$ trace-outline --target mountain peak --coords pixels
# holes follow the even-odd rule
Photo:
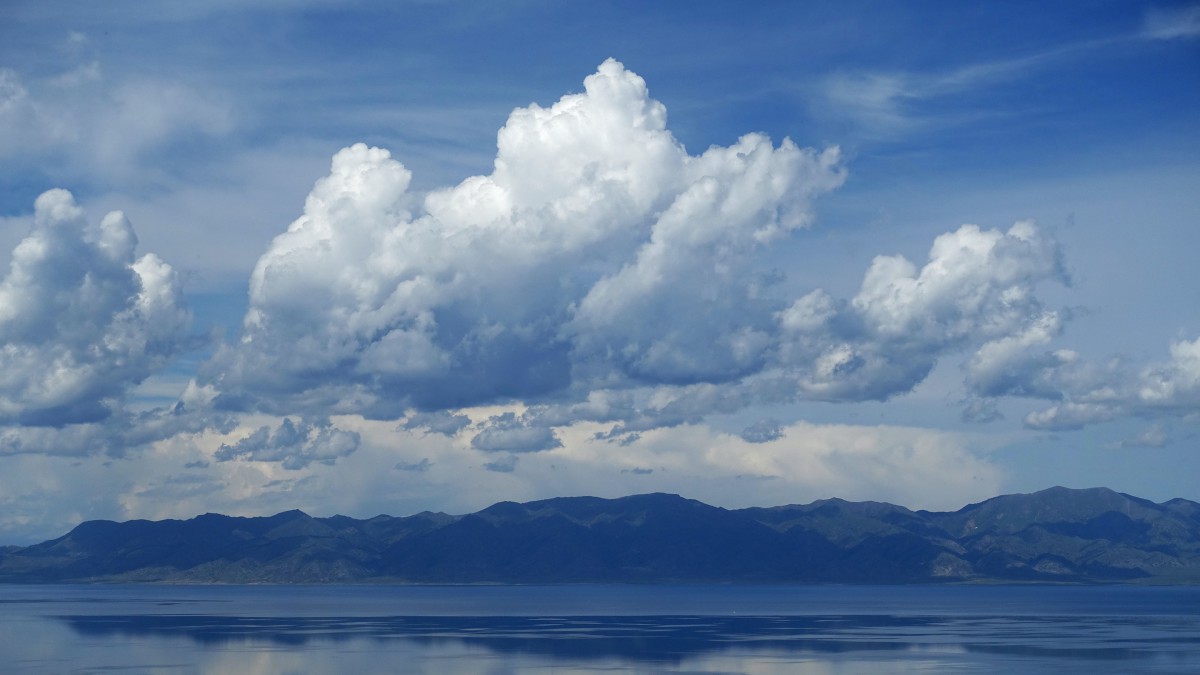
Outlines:
[[[500,502],[467,516],[423,513],[401,518],[380,515],[365,521],[347,517],[314,518],[296,509],[265,517],[233,517],[210,513],[185,521],[88,521],[60,538],[25,548],[7,547],[0,550],[0,582],[132,581],[312,583],[356,581],[404,581],[424,583],[709,582],[810,582],[877,583],[928,582],[953,579],[1003,581],[1118,581],[1149,577],[1172,583],[1200,583],[1200,504],[1179,499],[1161,505],[1103,488],[1074,489],[1059,486],[1033,493],[1000,496],[950,513],[919,511],[881,502],[852,502],[832,497],[801,506],[728,510],[670,493],[648,493],[617,498],[565,497],[520,503]]]

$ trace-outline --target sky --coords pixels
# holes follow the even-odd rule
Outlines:
[[[262,516],[298,507],[315,516],[471,512],[498,501],[671,492],[733,509],[839,497],[947,511],[1003,493],[1101,485],[1156,501],[1200,495],[1200,4],[1181,2],[515,2],[262,0],[161,3],[9,0],[0,16],[0,544],[26,544],[57,536],[85,519],[186,518],[207,512]]]

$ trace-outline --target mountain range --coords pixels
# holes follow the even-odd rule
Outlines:
[[[187,520],[86,521],[62,537],[30,546],[0,548],[0,583],[121,582],[234,583],[751,583],[1104,582],[1200,583],[1200,504],[1182,499],[1156,503],[1104,488],[1072,489],[1057,487],[1034,493],[1001,496],[951,512],[914,511],[895,504],[824,499],[809,504],[728,510],[670,494],[645,494],[613,499],[565,497],[523,503],[501,502],[468,516],[426,512],[406,517],[379,516],[365,520],[339,516],[319,518],[294,510],[267,517],[234,517],[210,513]]]

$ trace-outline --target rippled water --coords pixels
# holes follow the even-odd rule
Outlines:
[[[0,586],[0,671],[18,673],[134,672],[139,673],[488,673],[680,672],[697,673],[1061,672],[1200,673],[1200,587],[932,586],[604,586],[503,587],[307,586]]]

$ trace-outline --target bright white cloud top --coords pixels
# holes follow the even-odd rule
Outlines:
[[[396,11],[422,14],[443,38],[465,30],[484,42],[518,40],[484,22],[442,25],[435,9],[309,8],[299,7],[178,9],[151,16],[123,5],[85,13],[66,34],[33,3],[0,12],[60,49],[56,56],[0,50],[1,249],[12,251],[0,287],[0,539],[45,537],[81,518],[187,516],[206,511],[257,513],[300,507],[321,514],[465,510],[503,499],[666,490],[729,505],[799,502],[833,495],[947,509],[1001,491],[1102,484],[1155,498],[1183,497],[1200,416],[1200,294],[1191,259],[1200,209],[1184,188],[1200,177],[1200,95],[1188,94],[1197,10],[1148,6],[1069,22],[1053,10],[1025,11],[1026,27],[951,13],[974,36],[912,43],[909,9],[876,9],[877,40],[854,54],[805,7],[773,8],[790,19],[733,13],[685,27],[664,21],[642,45],[624,44],[591,7],[560,10],[599,28],[587,50],[540,30],[569,59],[530,62],[511,44],[458,68],[472,50],[386,36]],[[168,51],[154,32],[261,29],[268,16],[283,23],[223,55],[181,38],[205,56]],[[1179,82],[1129,76],[1139,95],[1108,99],[1076,84],[1088,77],[1122,78],[1129,73],[1171,72]],[[555,23],[560,11],[501,9]],[[153,25],[111,45],[101,34]],[[337,26],[367,33],[364,44],[349,44]],[[369,44],[394,59],[368,59]]]

